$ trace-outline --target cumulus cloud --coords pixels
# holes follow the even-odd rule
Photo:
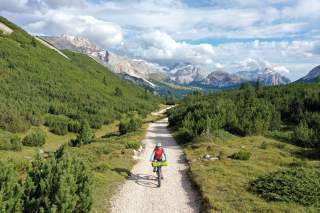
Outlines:
[[[279,73],[283,75],[288,75],[290,72],[288,68],[284,66],[275,64],[271,64],[269,61],[261,59],[262,58],[247,58],[247,59],[240,61],[234,62],[230,64],[226,64],[225,67],[226,70],[232,73],[234,73],[240,71],[254,71],[256,70],[260,72],[264,72],[267,70],[271,70],[275,72]]]
[[[112,0],[105,1],[81,0],[0,0],[0,13],[32,33],[46,35],[55,35],[66,34],[83,36],[97,43],[100,47],[112,49],[127,55],[159,62],[175,62],[184,61],[206,66],[211,69],[222,68],[235,61],[244,61],[249,58],[254,59],[260,58],[276,65],[279,72],[287,73],[286,66],[290,71],[293,80],[308,72],[310,67],[317,65],[320,60],[320,45],[319,41],[320,25],[320,0],[227,0],[223,1],[217,0]],[[248,66],[254,66],[254,62],[247,60]]]
[[[39,22],[38,20],[27,25],[26,28],[30,31],[37,34],[43,34],[44,31],[48,35],[57,35],[64,34],[77,35],[85,37],[91,40],[97,44],[101,47],[105,48],[120,44],[123,38],[121,26],[110,22],[99,20],[91,16],[82,16],[68,15],[65,13],[58,13],[55,11],[48,11],[44,17],[43,15]]]
[[[4,0],[0,0],[0,11],[7,11],[18,12],[22,11],[26,9],[26,3],[29,1],[27,0],[9,0],[11,1]]]
[[[125,44],[127,51],[136,57],[140,57],[154,61],[163,61],[168,62],[177,61],[188,62],[205,65],[212,64],[214,61],[215,52],[213,46],[209,44],[200,44],[196,45],[190,44],[186,42],[178,42],[174,40],[171,36],[166,33],[159,31],[153,31],[151,32],[145,33],[131,40]]]

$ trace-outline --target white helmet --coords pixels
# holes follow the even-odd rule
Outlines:
[[[162,144],[161,143],[157,143],[156,146],[156,147],[160,147],[158,148],[162,147]]]

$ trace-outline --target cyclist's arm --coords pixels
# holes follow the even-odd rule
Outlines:
[[[151,154],[150,159],[150,161],[153,161],[155,153],[154,154],[154,150]]]
[[[165,160],[168,161],[168,157],[166,149],[163,154],[164,154]]]

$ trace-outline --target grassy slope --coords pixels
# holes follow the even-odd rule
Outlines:
[[[42,118],[47,114],[51,105],[56,103],[63,108],[60,113],[68,116],[77,114],[93,120],[103,118],[109,122],[95,131],[96,138],[94,143],[78,148],[68,148],[68,153],[80,157],[86,161],[93,175],[94,182],[93,193],[94,200],[92,212],[108,212],[108,200],[112,195],[119,183],[125,180],[134,162],[132,158],[132,150],[126,147],[126,142],[140,142],[146,131],[147,123],[158,118],[147,114],[152,110],[156,109],[160,103],[158,98],[146,93],[143,89],[121,79],[85,55],[69,52],[65,52],[71,59],[70,61],[39,43],[17,26],[0,17],[0,21],[16,31],[10,35],[0,35],[0,125],[0,140],[8,140],[14,134],[23,137],[35,129],[27,118],[29,114],[36,115]],[[117,126],[119,117],[127,112],[136,110],[142,115],[148,115],[144,118],[145,123],[141,130],[120,137]],[[0,150],[0,159],[10,159],[16,162],[22,173],[24,173],[32,157],[40,150],[36,147],[23,147],[21,152]],[[64,136],[60,136],[50,133],[47,127],[40,125],[47,133],[46,144],[39,149],[48,152],[54,151],[60,146],[76,136],[73,132]],[[22,128],[10,128],[14,133],[3,130],[2,122],[10,121],[15,126],[18,122]],[[121,89],[123,95],[118,97],[114,94],[117,87]]]
[[[4,23],[15,31],[10,35],[2,35],[0,32],[0,110],[2,113],[0,116],[0,127],[13,132],[20,132],[30,128],[32,117],[42,117],[49,111],[50,107],[57,105],[61,108],[58,114],[63,114],[73,118],[80,114],[80,117],[88,119],[90,123],[94,123],[94,120],[101,120],[105,123],[109,122],[120,117],[121,114],[129,111],[136,110],[142,114],[146,114],[153,110],[158,105],[159,101],[156,97],[146,93],[143,89],[121,79],[101,65],[84,55],[70,52],[65,52],[72,60],[66,59],[54,51],[46,47],[34,39],[20,28],[0,16],[0,21]],[[120,88],[123,94],[122,96],[115,96],[115,88]]]
[[[135,162],[132,157],[133,153],[133,150],[126,147],[126,142],[141,142],[145,135],[148,124],[149,123],[161,118],[161,116],[148,115],[144,120],[143,127],[138,131],[126,135],[120,136],[118,130],[118,121],[108,125],[104,125],[101,129],[95,131],[95,136],[96,138],[93,143],[77,148],[68,147],[67,152],[81,158],[86,161],[93,175],[93,205],[92,212],[108,212],[110,207],[109,200],[116,190],[119,185],[126,180],[131,169]],[[0,159],[11,159],[16,163],[23,173],[34,155],[37,153],[39,148],[35,147],[23,147],[22,152],[8,151],[4,151],[0,150]],[[48,132],[47,144],[40,148],[45,151],[52,152],[56,150],[61,145],[69,141],[69,139],[75,137],[75,135],[71,133],[65,136],[58,136]],[[2,132],[2,137],[9,133]]]
[[[248,191],[248,183],[261,175],[281,169],[296,165],[300,165],[319,168],[319,160],[306,159],[302,160],[299,154],[305,149],[288,144],[269,138],[261,136],[249,137],[238,137],[222,131],[220,135],[212,138],[203,137],[197,139],[195,144],[186,145],[184,149],[188,160],[190,162],[191,176],[195,184],[198,186],[209,212],[316,212],[320,210],[309,207],[305,207],[300,205],[277,202],[268,202],[256,196]],[[252,152],[251,160],[245,161],[232,160],[227,157],[242,149]],[[216,156],[222,153],[222,160],[212,161],[198,160],[206,154]]]

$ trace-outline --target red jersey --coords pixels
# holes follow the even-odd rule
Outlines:
[[[164,148],[159,149],[157,148],[156,148],[153,150],[154,154],[154,160],[162,160],[163,159],[163,155],[165,151]]]

